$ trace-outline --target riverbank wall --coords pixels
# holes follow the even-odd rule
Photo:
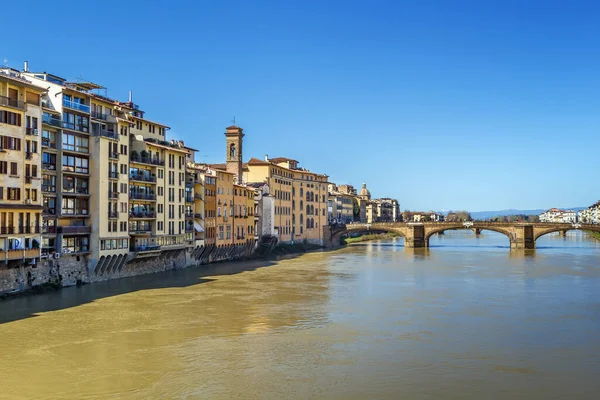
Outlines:
[[[35,264],[17,263],[0,267],[0,297],[27,292],[36,292],[77,285],[135,276],[213,263],[239,260],[265,256],[273,250],[273,246],[267,247],[267,251],[255,242],[249,242],[245,244],[220,246],[212,245],[191,248],[173,249],[159,252],[133,253],[102,257],[96,263],[85,255],[65,255],[58,259],[48,258],[43,258]]]

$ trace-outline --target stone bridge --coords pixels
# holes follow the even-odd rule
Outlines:
[[[487,230],[501,233],[509,238],[511,249],[535,249],[536,240],[542,236],[554,232],[565,232],[571,230],[584,230],[596,232],[600,232],[600,225],[572,223],[521,223],[499,222],[470,221],[466,222],[430,222],[418,223],[408,222],[361,224],[353,224],[333,226],[329,227],[332,246],[338,246],[342,236],[352,232],[390,232],[398,234],[404,238],[405,248],[418,248],[429,247],[429,240],[432,235],[449,230],[469,229],[478,233],[483,230]]]

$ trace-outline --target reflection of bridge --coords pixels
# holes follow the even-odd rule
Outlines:
[[[492,222],[468,221],[470,222],[443,222],[405,223],[401,222],[393,223],[353,224],[330,227],[331,242],[334,247],[338,245],[342,236],[351,232],[363,232],[374,231],[395,233],[403,237],[405,242],[405,247],[412,248],[421,248],[429,246],[429,240],[432,235],[449,230],[469,229],[478,232],[482,230],[489,230],[503,234],[509,238],[511,249],[535,249],[535,243],[538,238],[551,232],[565,232],[569,230],[583,230],[600,232],[600,225],[561,223],[526,223]]]

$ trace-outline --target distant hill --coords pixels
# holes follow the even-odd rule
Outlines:
[[[485,219],[502,216],[517,215],[523,214],[524,215],[538,215],[547,210],[547,209],[520,210],[517,209],[505,209],[507,210],[489,211],[470,212],[473,219]],[[570,207],[568,208],[563,208],[561,209],[579,211],[586,209],[588,207]]]

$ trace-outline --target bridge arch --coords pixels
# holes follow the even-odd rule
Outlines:
[[[381,232],[392,233],[396,234],[406,240],[406,234],[402,230],[391,227],[378,227],[368,227],[364,225],[358,226],[353,226],[351,225],[335,231],[332,231],[331,242],[334,246],[339,245],[342,237],[343,236],[353,232],[362,232],[366,234],[370,233]]]
[[[578,227],[573,226],[569,227],[554,227],[536,230],[534,235],[534,239],[536,242],[539,238],[551,233],[564,232],[573,230],[578,231],[576,230],[596,232],[600,233],[600,225],[596,226],[592,226]]]
[[[446,231],[451,230],[471,230],[475,229],[483,231],[483,230],[487,230],[495,232],[502,234],[507,237],[510,243],[512,243],[514,239],[514,234],[508,230],[497,227],[491,227],[487,226],[483,227],[475,225],[473,226],[465,226],[462,224],[454,226],[445,226],[433,228],[427,231],[425,237],[425,243],[426,247],[429,247],[429,241],[431,237],[435,234]]]

